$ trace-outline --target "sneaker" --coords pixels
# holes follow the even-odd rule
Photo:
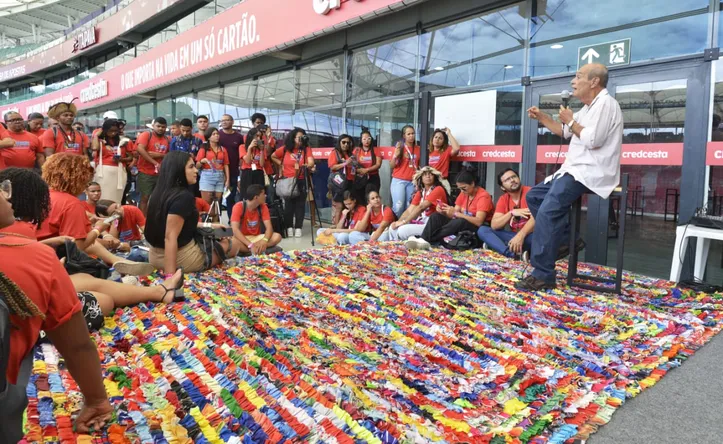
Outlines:
[[[552,289],[556,289],[556,282],[549,282],[538,279],[531,275],[529,275],[524,278],[515,284],[515,288],[520,290],[531,291],[536,291]]]
[[[558,254],[556,260],[557,261],[565,258],[570,255],[569,248],[569,243],[568,241],[558,249]],[[575,249],[578,253],[584,249],[586,245],[585,241],[581,238],[576,240]]]
[[[302,231],[302,229],[298,228],[296,230],[295,228],[294,236],[297,238],[301,238],[303,236]]]
[[[136,276],[126,275],[121,278],[121,281],[123,284],[137,286],[141,286],[140,282]]]
[[[489,249],[487,244],[484,241],[482,244],[482,248],[483,250],[487,250]]]
[[[125,260],[120,260],[113,265],[113,267],[116,271],[122,275],[142,276],[146,276],[151,274],[155,269],[155,267],[149,263],[134,262]]]
[[[405,247],[409,250],[413,250],[417,249],[424,250],[428,250],[432,247],[426,240],[413,236],[405,240]]]
[[[528,251],[523,251],[522,256],[521,254],[521,259],[523,263],[528,264],[530,263],[530,252]]]
[[[287,228],[287,237],[290,238],[294,237],[294,228]]]

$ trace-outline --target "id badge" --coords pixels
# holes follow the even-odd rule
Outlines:
[[[256,171],[257,169],[257,165],[254,163],[251,164],[251,169],[252,171]]]

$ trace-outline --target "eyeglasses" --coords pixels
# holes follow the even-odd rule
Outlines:
[[[343,145],[348,145],[349,143],[349,141],[346,140],[339,142]]]
[[[1,183],[0,184],[0,192],[6,200],[10,200],[12,195],[12,185],[10,180],[6,180]]]
[[[6,123],[20,123],[24,122],[24,119],[20,118],[18,118],[14,119],[6,120]]]

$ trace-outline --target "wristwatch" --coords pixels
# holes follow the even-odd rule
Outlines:
[[[576,123],[576,122],[573,118],[568,124],[568,128],[569,128],[571,132],[573,127]]]

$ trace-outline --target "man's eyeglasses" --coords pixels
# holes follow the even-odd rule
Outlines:
[[[6,200],[10,200],[12,195],[12,185],[10,181],[11,180],[6,180],[1,183],[0,184],[0,192]]]
[[[349,141],[346,140],[339,142],[343,145],[348,145],[349,143]]]
[[[6,123],[17,123],[24,122],[24,119],[20,118],[16,118],[14,119],[6,120]]]

